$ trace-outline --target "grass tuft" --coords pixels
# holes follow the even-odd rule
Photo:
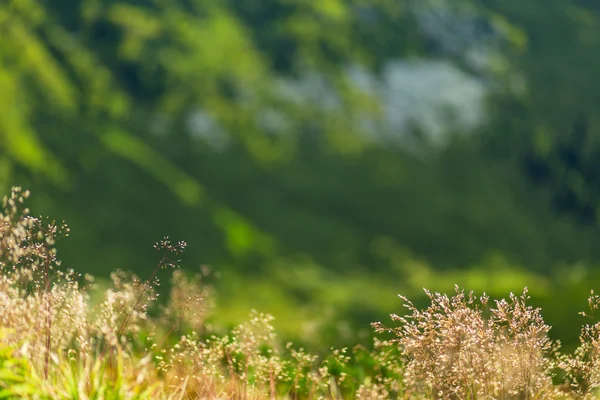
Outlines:
[[[203,281],[209,270],[191,277],[178,270],[178,258],[187,245],[183,242],[173,244],[167,237],[155,245],[161,259],[146,280],[119,270],[112,273],[110,287],[103,289],[99,301],[92,301],[92,292],[99,290],[92,277],[61,270],[54,246],[59,237],[68,235],[67,225],[32,216],[24,205],[29,193],[14,187],[0,214],[0,399],[292,399],[589,399],[598,397],[600,382],[600,323],[594,321],[594,311],[600,308],[600,297],[592,292],[589,298],[589,323],[582,328],[579,348],[572,354],[560,353],[560,343],[549,338],[550,327],[544,322],[540,309],[529,306],[527,288],[520,295],[510,294],[508,299],[495,300],[456,288],[453,296],[425,291],[431,304],[423,311],[402,295],[406,313],[391,316],[393,327],[372,323],[376,336],[371,347],[337,348],[319,356],[278,339],[271,316],[254,310],[246,321],[225,334],[216,334],[207,322],[214,307],[213,289]],[[164,268],[173,269],[171,294],[165,306],[156,304],[157,271]]]

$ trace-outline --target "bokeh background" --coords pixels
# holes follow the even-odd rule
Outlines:
[[[119,267],[147,277],[158,259],[151,245],[166,235],[189,243],[182,268],[193,273],[205,264],[212,267],[218,301],[213,323],[225,326],[241,322],[252,308],[272,313],[283,338],[324,347],[367,339],[370,323],[402,310],[398,292],[423,302],[423,288],[451,293],[455,285],[500,297],[528,286],[533,304],[542,306],[553,335],[569,346],[575,343],[589,291],[600,284],[600,2],[585,0],[1,0],[0,5],[0,188],[7,193],[13,184],[32,190],[31,210],[69,223],[72,235],[58,244],[64,266],[102,277]]]

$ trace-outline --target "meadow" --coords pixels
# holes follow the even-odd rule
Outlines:
[[[291,343],[283,343],[275,332],[272,316],[254,310],[243,323],[228,332],[216,332],[208,320],[214,309],[214,289],[203,281],[209,270],[191,277],[178,269],[179,258],[187,244],[164,239],[155,244],[159,260],[150,276],[143,278],[119,270],[112,272],[110,288],[99,288],[92,276],[61,269],[55,246],[57,238],[70,234],[67,225],[32,215],[25,205],[29,193],[16,186],[4,200],[0,229],[0,399],[415,399],[595,399],[600,382],[600,323],[594,322],[594,313],[600,306],[600,296],[590,292],[588,311],[581,313],[591,321],[581,328],[580,344],[574,352],[561,353],[560,342],[550,338],[539,308],[531,307],[527,290],[497,301],[456,287],[453,296],[425,291],[430,305],[422,310],[402,295],[405,311],[391,316],[390,323],[374,322],[371,327],[375,335],[371,346],[357,345],[351,348],[332,348],[326,353],[313,353]],[[158,270],[172,270],[168,302],[157,302]]]

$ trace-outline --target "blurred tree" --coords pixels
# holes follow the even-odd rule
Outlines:
[[[524,31],[528,39],[528,45],[522,55],[511,57],[511,63],[522,72],[527,88],[519,105],[518,118],[511,114],[515,111],[500,107],[496,108],[499,120],[519,120],[519,126],[511,124],[509,129],[498,129],[494,146],[502,146],[507,150],[509,141],[513,158],[522,164],[531,181],[548,189],[548,202],[554,204],[557,210],[573,217],[584,224],[596,224],[599,202],[600,186],[596,176],[598,148],[600,133],[597,122],[598,114],[592,106],[600,101],[600,82],[595,75],[600,59],[595,56],[600,49],[600,14],[597,7],[586,1],[567,2],[558,0],[548,2],[530,2],[525,6],[522,2],[512,1],[499,2],[491,1],[481,2],[502,15]]]
[[[140,270],[152,263],[148,245],[167,232],[190,241],[190,259],[243,270],[245,275],[275,264],[273,260],[305,254],[334,270],[389,273],[389,263],[374,255],[370,244],[383,234],[430,260],[437,268],[472,264],[495,248],[527,266],[541,270],[557,260],[600,257],[594,248],[592,230],[555,215],[544,191],[529,188],[514,160],[531,164],[529,172],[550,188],[555,199],[571,191],[585,199],[580,182],[572,188],[561,167],[588,176],[593,170],[580,142],[593,139],[559,140],[559,132],[569,132],[575,111],[590,109],[596,95],[585,74],[593,64],[581,65],[595,48],[595,11],[552,0],[548,7],[515,1],[390,1],[330,0],[222,1],[208,0],[7,1],[0,4],[0,139],[4,151],[0,166],[4,183],[28,184],[34,192],[34,209],[68,220],[77,234],[63,245],[66,259],[98,274],[118,266]],[[412,150],[400,144],[379,140],[371,134],[385,125],[383,106],[373,93],[361,89],[347,71],[358,65],[376,79],[384,76],[391,58],[448,60],[481,81],[496,95],[489,98],[492,117],[485,132],[461,138],[448,132],[447,147]],[[587,21],[582,28],[572,21],[574,15]],[[575,206],[591,207],[594,196]],[[407,132],[392,132],[400,138]]]
[[[46,212],[63,216],[89,235],[64,246],[75,259],[94,251],[94,246],[108,247],[105,258],[99,257],[93,271],[120,259],[134,263],[141,247],[131,245],[134,236],[146,244],[171,225],[193,237],[213,237],[200,249],[209,262],[223,260],[224,253],[269,252],[274,241],[254,227],[262,222],[248,219],[230,207],[230,203],[253,217],[263,211],[261,203],[247,201],[239,205],[240,193],[257,193],[250,183],[263,179],[268,170],[293,163],[300,131],[322,136],[320,146],[352,153],[361,146],[355,118],[369,108],[369,100],[354,89],[343,73],[345,66],[369,55],[368,42],[358,47],[351,37],[358,19],[349,3],[334,0],[307,2],[275,2],[255,8],[243,4],[206,1],[162,2],[93,1],[48,3],[40,0],[9,1],[0,8],[0,29],[7,45],[2,47],[0,69],[6,81],[2,106],[3,142],[7,157],[4,167],[16,166],[14,175],[5,175],[5,182],[25,182],[49,196],[40,196],[39,207]],[[314,85],[301,92],[302,79],[328,86],[320,93],[311,93]],[[195,218],[204,228],[179,229]],[[226,143],[226,156],[214,154],[217,143]],[[187,209],[173,212],[173,194]],[[418,31],[411,19],[403,16],[407,30]],[[203,180],[212,184],[208,191],[203,188]],[[171,190],[167,193],[157,182]]]

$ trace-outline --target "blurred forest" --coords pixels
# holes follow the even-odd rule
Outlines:
[[[370,330],[367,324],[398,308],[397,292],[414,296],[424,287],[450,292],[455,284],[503,296],[526,285],[558,337],[575,340],[588,293],[600,280],[600,108],[600,4],[589,0],[81,0],[1,0],[0,9],[0,185],[6,194],[12,184],[32,190],[31,210],[69,223],[73,235],[58,244],[65,266],[104,277],[118,267],[146,276],[157,261],[151,244],[166,235],[189,242],[183,265],[191,272],[208,263],[218,275],[219,323],[237,323],[253,307],[274,314],[285,333],[328,343],[348,340]]]

